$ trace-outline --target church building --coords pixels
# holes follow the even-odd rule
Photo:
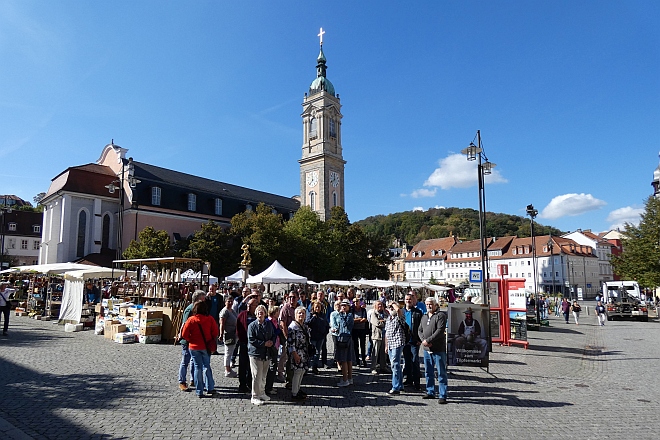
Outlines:
[[[104,147],[96,162],[68,168],[52,179],[50,187],[40,203],[44,206],[41,248],[39,254],[39,264],[78,261],[85,261],[105,266],[121,256],[131,240],[138,238],[138,233],[148,226],[168,232],[173,242],[194,234],[205,222],[213,221],[229,228],[231,218],[238,213],[255,209],[259,203],[264,203],[286,220],[290,219],[301,205],[311,207],[323,221],[329,218],[331,207],[344,205],[344,163],[341,144],[341,104],[333,86],[326,76],[326,61],[323,51],[323,33],[321,29],[321,47],[317,62],[317,75],[303,101],[303,145],[300,163],[300,196],[286,197],[175,171],[127,158],[127,150],[112,142]]]

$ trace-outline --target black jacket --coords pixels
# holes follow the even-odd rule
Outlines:
[[[423,314],[417,307],[413,307],[410,311],[404,308],[404,317],[408,313],[412,312],[412,326],[410,329],[410,339],[405,343],[410,343],[416,345],[420,344],[422,342],[419,338],[418,331],[421,320]]]

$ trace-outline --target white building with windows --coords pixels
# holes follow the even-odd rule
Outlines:
[[[416,282],[429,282],[432,278],[440,283],[448,282],[446,273],[446,263],[447,253],[457,242],[455,237],[447,237],[447,238],[424,240],[415,245],[405,258],[404,261],[406,280]]]
[[[0,244],[3,256],[2,261],[6,269],[11,265],[32,265],[38,263],[38,258],[41,247],[42,212],[23,211],[14,209],[10,212],[2,212],[2,223],[0,230],[2,236]]]

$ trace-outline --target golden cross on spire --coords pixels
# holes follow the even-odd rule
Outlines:
[[[321,27],[320,29],[320,33],[318,35],[320,38],[320,44],[322,47],[323,41],[323,36],[325,33]]]

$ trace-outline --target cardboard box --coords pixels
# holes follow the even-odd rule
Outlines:
[[[113,325],[117,325],[121,323],[120,322],[116,320],[112,320],[108,319],[104,321],[104,337],[108,339],[112,339],[113,338],[112,327]]]
[[[161,335],[162,333],[162,329],[161,325],[156,327],[139,327],[139,335],[146,336],[157,335]]]
[[[135,343],[136,341],[136,335],[133,333],[126,332],[122,332],[114,335],[114,342],[121,344]]]
[[[66,324],[65,325],[65,332],[78,332],[83,330],[83,324],[74,324],[68,323]]]
[[[161,335],[150,335],[148,336],[140,335],[138,341],[139,343],[146,344],[151,344],[160,343],[161,341]]]
[[[95,307],[95,313],[100,314],[102,314],[104,309],[104,307],[100,304],[96,304]]]
[[[140,319],[138,327],[162,327],[163,323],[163,318],[158,318],[160,319]]]
[[[143,309],[140,313],[140,320],[145,319],[149,320],[156,319],[162,319],[163,317],[163,311],[159,310]]]

